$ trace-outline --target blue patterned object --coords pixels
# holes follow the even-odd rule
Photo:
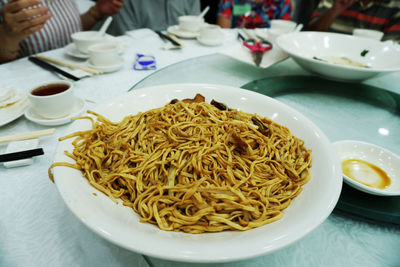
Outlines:
[[[154,56],[141,54],[136,54],[136,59],[133,68],[136,70],[155,70],[156,68],[156,61]]]

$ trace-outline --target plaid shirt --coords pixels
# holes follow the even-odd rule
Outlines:
[[[351,34],[354,28],[360,28],[378,30],[384,32],[383,40],[387,40],[389,39],[400,42],[400,0],[376,0],[364,6],[359,2],[355,3],[346,10],[341,13],[332,24],[329,31]],[[324,13],[333,6],[334,0],[322,0],[312,16],[314,20]]]
[[[290,0],[265,0],[258,3],[252,0],[221,0],[218,13],[219,16],[223,16],[232,21],[232,27],[259,28],[265,27],[269,27],[269,21],[272,19],[281,19],[290,20],[292,11],[292,5]],[[249,14],[239,15],[234,15],[233,11],[234,5],[251,5],[251,11]]]

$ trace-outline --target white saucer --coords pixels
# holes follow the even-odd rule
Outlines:
[[[64,47],[66,54],[73,57],[83,59],[87,59],[89,58],[89,54],[83,53],[79,51],[74,43],[70,43]],[[123,53],[126,47],[126,46],[125,42],[121,41],[117,41],[116,37],[108,34],[106,36],[106,39],[115,42],[113,41],[117,42],[118,46],[118,53],[121,54]]]
[[[221,45],[224,41],[224,37],[218,38],[220,39],[209,40],[201,38],[201,36],[197,36],[199,37],[196,37],[197,41],[198,41],[202,44],[208,46],[217,46]]]
[[[189,39],[193,39],[199,36],[199,32],[192,32],[181,30],[179,26],[178,25],[174,25],[167,28],[167,32],[168,32],[177,36],[177,37]]]
[[[83,112],[85,107],[85,103],[83,99],[76,97],[76,100],[73,108],[70,114],[64,117],[55,119],[47,119],[42,117],[34,112],[31,107],[30,107],[26,110],[24,114],[27,119],[38,124],[48,126],[53,126],[62,125],[71,122],[71,118],[78,116]]]
[[[87,65],[90,67],[95,68],[104,72],[105,73],[113,72],[118,70],[122,67],[124,63],[124,59],[122,57],[118,57],[116,63],[112,65],[104,66],[95,65],[90,62],[90,60],[87,61]]]
[[[89,58],[89,55],[87,54],[85,54],[79,51],[74,43],[71,43],[64,47],[66,54],[68,54],[68,55],[76,58],[85,59]]]
[[[379,189],[365,185],[343,174],[344,182],[354,188],[366,193],[381,196],[400,196],[400,157],[392,152],[376,145],[364,142],[351,140],[343,140],[333,143],[338,157],[341,162],[348,159],[356,159],[365,161],[378,167],[384,171],[389,177],[391,181],[390,185],[384,189]]]
[[[25,110],[29,103],[29,101],[25,95],[24,97],[13,104],[3,108],[0,108],[0,127],[13,121],[18,118],[24,114]]]

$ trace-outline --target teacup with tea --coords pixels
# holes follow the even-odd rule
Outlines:
[[[56,80],[54,81],[49,81],[39,84],[35,86],[29,91],[28,98],[30,101],[32,110],[40,116],[47,119],[55,119],[63,117],[68,115],[72,110],[76,99],[73,93],[73,85],[70,81]]]

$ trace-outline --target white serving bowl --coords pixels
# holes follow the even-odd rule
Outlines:
[[[399,46],[355,36],[335,33],[319,32],[293,32],[278,37],[276,41],[277,45],[286,52],[302,67],[306,70],[318,75],[335,80],[354,81],[359,81],[367,79],[381,73],[400,71],[400,46]],[[368,68],[356,67],[336,64],[315,59],[316,58],[325,58],[328,57],[345,57],[368,66]],[[368,51],[363,57],[363,51]]]
[[[212,99],[222,101],[230,107],[265,116],[289,128],[292,134],[304,140],[306,147],[312,150],[311,180],[303,186],[303,190],[284,211],[283,218],[273,223],[244,232],[230,231],[215,233],[193,234],[163,231],[151,224],[139,222],[139,216],[132,209],[121,204],[116,205],[112,200],[91,186],[78,170],[66,167],[54,167],[55,183],[66,204],[79,219],[92,230],[108,240],[125,248],[139,253],[165,259],[189,262],[223,262],[249,258],[272,252],[289,245],[311,232],[327,218],[337,203],[342,185],[340,165],[330,141],[320,129],[308,119],[297,111],[279,101],[252,91],[228,86],[205,84],[167,84],[135,90],[120,96],[106,104],[99,106],[94,110],[112,121],[119,121],[125,116],[163,106],[174,98],[181,99],[192,97],[197,93],[204,95],[208,104]],[[59,142],[54,162],[71,161],[63,152],[72,150],[72,138]],[[66,133],[85,130],[91,127],[90,120],[78,120],[73,123]]]
[[[340,162],[342,162],[348,159],[356,159],[365,161],[378,167],[386,173],[390,178],[391,182],[389,186],[383,189],[374,188],[363,184],[343,174],[344,182],[354,188],[366,193],[382,196],[400,196],[400,157],[392,152],[379,146],[364,142],[352,140],[345,140],[336,142],[333,144]]]

